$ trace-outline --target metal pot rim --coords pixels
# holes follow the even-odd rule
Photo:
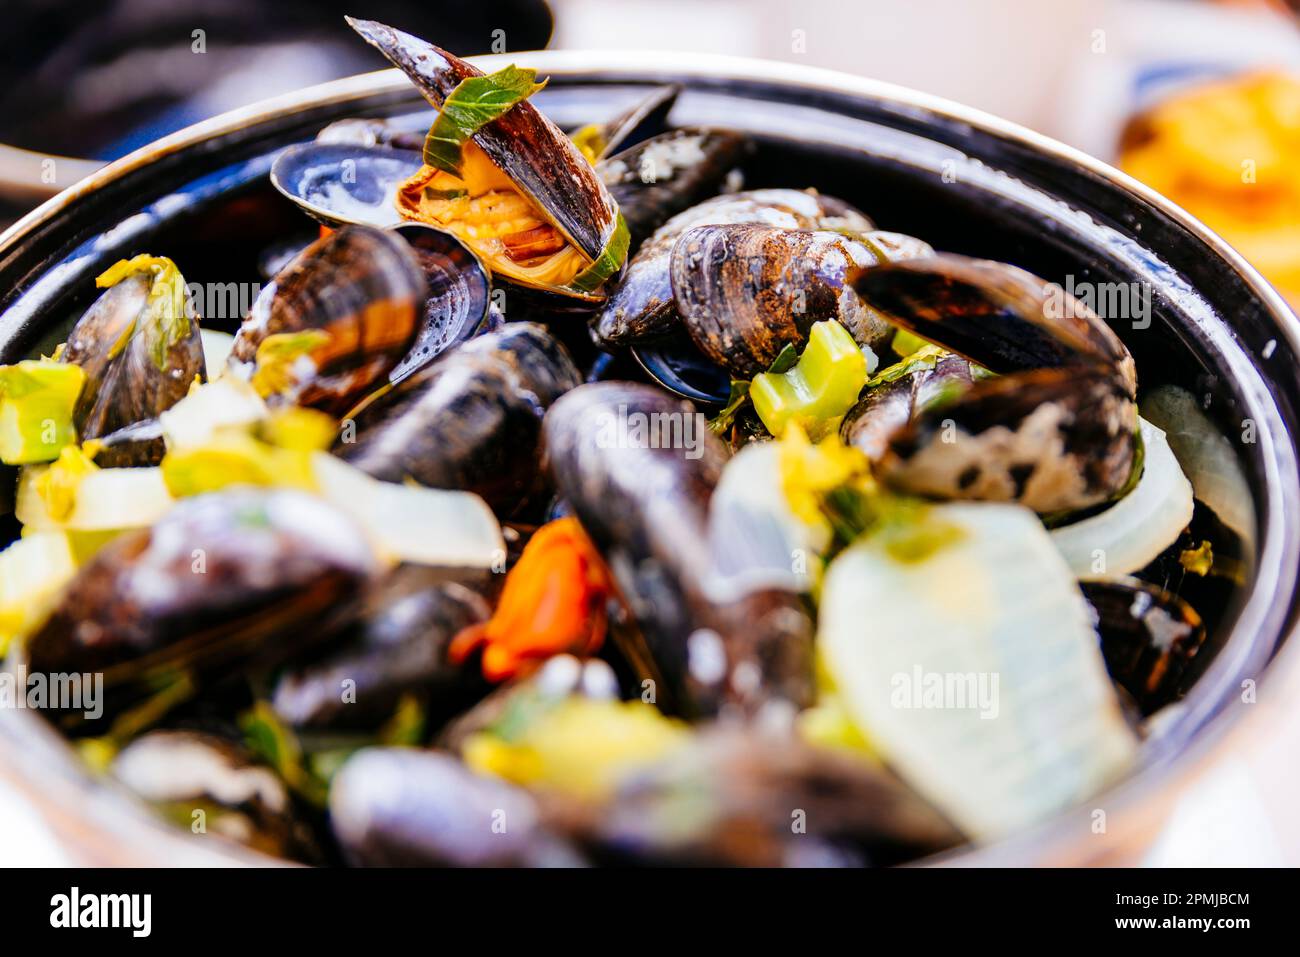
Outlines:
[[[946,120],[1017,144],[1119,188],[1134,202],[1154,209],[1192,235],[1236,273],[1268,315],[1276,332],[1300,353],[1300,321],[1279,294],[1231,246],[1183,209],[1120,171],[1076,149],[996,116],[937,97],[885,82],[829,70],[753,58],[652,51],[531,51],[469,58],[486,71],[516,62],[537,68],[541,74],[614,83],[668,82],[681,79],[723,83],[746,82],[887,103],[904,111]],[[315,108],[346,104],[360,99],[413,92],[406,78],[394,68],[328,82],[231,111],[169,135],[99,169],[43,203],[0,234],[0,261],[35,233],[108,184],[168,157],[218,138]],[[1211,719],[1180,754],[1155,766],[1139,769],[1101,796],[1112,810],[1169,803],[1180,786],[1198,769],[1204,770],[1214,748],[1244,717],[1238,710],[1227,710]],[[1300,692],[1300,647],[1283,647],[1298,624],[1270,613],[1285,531],[1281,507],[1267,509],[1259,573],[1273,567],[1272,580],[1258,576],[1233,630],[1278,631],[1279,648],[1267,671],[1268,683]],[[942,858],[939,863],[997,865],[1034,860],[1059,862],[1076,840],[1065,832],[1061,818],[1081,811],[1073,809],[989,847],[964,848]],[[259,862],[245,850],[214,842],[212,853],[200,853],[169,840],[181,863]],[[1268,488],[1281,489],[1275,454],[1265,458]],[[171,826],[149,819],[138,822],[158,832],[171,832]],[[1084,856],[1094,858],[1113,848],[1113,841],[1109,844]],[[1258,730],[1263,720],[1253,716],[1250,724]],[[1150,813],[1133,818],[1150,823]]]

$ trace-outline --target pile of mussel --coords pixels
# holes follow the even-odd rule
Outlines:
[[[812,188],[743,189],[751,142],[735,131],[670,126],[676,88],[655,89],[622,114],[566,134],[534,106],[535,76],[514,67],[487,75],[444,50],[376,22],[351,22],[439,111],[427,136],[385,119],[345,120],[279,155],[270,179],[321,228],[267,283],[233,336],[202,326],[174,262],[144,254],[103,272],[98,296],[54,354],[0,369],[0,458],[17,469],[16,515],[25,531],[0,557],[0,641],[11,668],[103,676],[101,715],[51,700],[46,711],[107,783],[128,788],[203,841],[221,837],[300,862],[370,865],[889,865],[1000,837],[1081,804],[1132,770],[1211,657],[1226,597],[1246,576],[1254,519],[1230,450],[1185,391],[1140,381],[1131,354],[1102,318],[1041,279],[1010,265],[939,252]]]

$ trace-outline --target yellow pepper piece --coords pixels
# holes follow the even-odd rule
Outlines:
[[[638,701],[611,701],[572,697],[558,703],[530,724],[520,737],[507,742],[489,732],[479,732],[467,740],[464,751],[465,764],[478,772],[494,774],[523,785],[551,788],[578,796],[594,798],[609,793],[623,774],[657,760],[688,740],[690,732],[684,724],[661,714],[654,706]]]
[[[780,437],[791,423],[798,423],[808,434],[818,437],[828,432],[838,418],[843,416],[854,404],[868,377],[866,358],[847,330],[836,321],[826,320],[814,324],[803,352],[797,364],[785,374],[761,373],[752,380],[749,393],[759,417],[774,436]]]
[[[0,461],[14,465],[53,461],[63,447],[76,441],[72,417],[86,375],[80,367],[46,359],[21,361],[13,365],[0,367]]]

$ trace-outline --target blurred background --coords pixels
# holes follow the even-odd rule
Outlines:
[[[1115,163],[1185,207],[1227,238],[1298,306],[1300,301],[1300,53],[1299,0],[846,0],[468,0],[4,0],[0,52],[0,225],[5,225],[81,174],[189,123],[280,93],[382,65],[342,22],[344,12],[393,23],[462,54],[549,48],[656,49],[760,57],[844,71],[907,85],[1001,115]],[[1300,832],[1276,777],[1291,767],[1285,743],[1300,738],[1300,711],[1276,740],[1244,746],[1184,798],[1145,861],[1158,864],[1295,864],[1283,848],[1300,848]],[[0,793],[0,837],[10,862],[59,863],[59,855],[33,816]],[[59,184],[45,172],[57,161]]]

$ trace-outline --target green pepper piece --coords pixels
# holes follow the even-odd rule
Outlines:
[[[799,424],[812,436],[822,434],[833,420],[845,414],[854,404],[867,380],[867,362],[861,350],[845,328],[832,319],[813,324],[806,347],[796,365],[786,373],[761,373],[752,380],[750,393],[755,409],[763,423],[774,436],[780,437],[792,422]]]
[[[86,375],[80,367],[48,359],[21,361],[13,365],[0,367],[0,462],[17,465],[51,461],[57,458],[62,448],[77,441],[72,414]]]

